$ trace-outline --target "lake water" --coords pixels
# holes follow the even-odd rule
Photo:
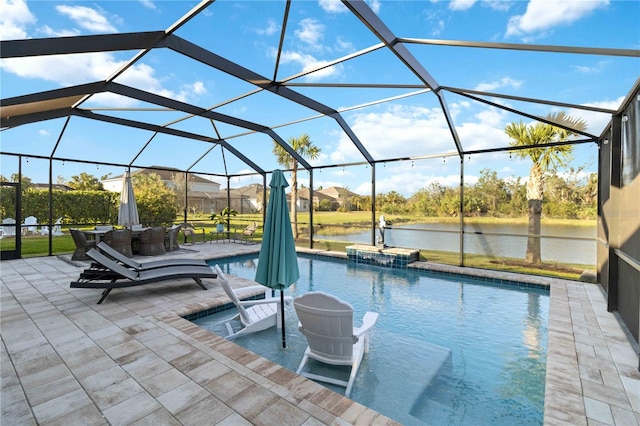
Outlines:
[[[543,261],[592,265],[596,265],[596,226],[542,225],[541,251]],[[465,252],[471,254],[479,254],[494,257],[524,258],[526,253],[527,239],[527,225],[499,224],[466,224],[465,229]],[[385,243],[389,246],[441,251],[459,252],[460,242],[457,223],[427,223],[387,228],[385,234]],[[314,235],[315,240],[340,240],[366,244],[371,244],[371,231],[367,230],[353,234],[336,236]],[[494,234],[519,234],[517,235],[492,235]],[[376,229],[376,238],[380,235]]]

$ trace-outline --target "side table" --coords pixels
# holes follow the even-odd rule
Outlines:
[[[220,232],[213,230],[215,231],[210,231],[211,236],[210,243],[210,245],[213,241],[215,235],[215,241],[217,242],[219,241],[221,236],[222,236],[222,240],[223,244],[226,243],[226,240],[230,240],[230,236],[231,232],[229,231],[220,231]]]

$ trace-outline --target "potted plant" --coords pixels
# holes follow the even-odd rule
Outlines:
[[[228,230],[229,228],[230,220],[231,216],[236,216],[238,212],[232,209],[229,209],[229,207],[225,207],[220,213],[212,213],[211,218],[216,226],[216,232],[223,232],[225,229],[225,224]]]

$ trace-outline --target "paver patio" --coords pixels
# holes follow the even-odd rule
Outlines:
[[[244,349],[185,320],[180,316],[228,303],[226,296],[215,280],[204,280],[209,291],[203,291],[187,280],[114,290],[102,305],[97,305],[99,290],[69,288],[69,284],[87,264],[80,262],[70,262],[63,256],[31,258],[1,262],[1,377],[2,385],[0,422],[7,425],[138,424],[306,425],[323,424],[396,424],[392,420]],[[640,425],[640,378],[637,353],[614,315],[606,311],[606,301],[597,285],[547,278],[530,278],[550,284],[551,291],[544,421],[546,425]],[[259,245],[222,244],[198,244],[171,255],[209,259],[258,251]],[[254,285],[249,281],[231,277],[233,286]],[[480,274],[502,274],[497,272],[476,271]]]

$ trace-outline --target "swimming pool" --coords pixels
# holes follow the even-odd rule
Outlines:
[[[450,277],[408,269],[393,269],[324,258],[299,256],[300,279],[284,293],[293,297],[308,291],[321,290],[338,296],[352,304],[357,327],[365,311],[377,311],[380,315],[371,337],[371,350],[365,357],[351,395],[352,399],[404,424],[540,425],[543,421],[543,415],[549,300],[548,290],[482,282],[466,277]],[[234,340],[240,345],[295,372],[306,346],[306,340],[297,329],[297,318],[293,306],[288,306],[286,313],[287,349],[282,349],[279,331],[274,328]],[[245,257],[216,261],[227,274],[254,280],[257,258]],[[235,313],[235,309],[193,320],[197,324],[221,335],[226,335],[225,328],[215,325]]]

